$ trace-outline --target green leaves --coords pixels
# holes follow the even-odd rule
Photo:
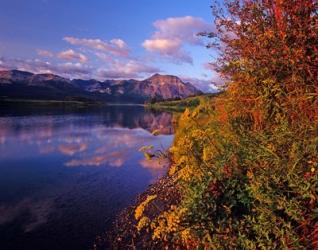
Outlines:
[[[181,190],[181,202],[174,208],[163,212],[155,221],[153,228],[155,236],[163,240],[170,239],[191,250],[195,246],[204,249],[304,249],[309,246],[318,246],[318,225],[318,97],[317,65],[318,59],[317,4],[312,0],[253,1],[229,0],[224,3],[225,11],[214,8],[216,32],[201,34],[211,39],[211,46],[218,48],[220,57],[214,63],[217,71],[228,79],[224,86],[226,91],[213,100],[200,100],[200,105],[193,109],[186,109],[180,118],[174,144],[171,150],[173,164],[169,172]]]
[[[298,229],[308,217],[316,218],[317,211],[312,207],[317,206],[318,199],[317,150],[316,130],[310,129],[304,131],[294,130],[285,124],[269,129],[254,131],[242,126],[237,126],[237,123],[223,124],[219,121],[213,105],[207,103],[192,111],[188,110],[181,118],[173,147],[171,151],[173,162],[170,173],[180,188],[182,198],[180,203],[172,209],[164,212],[158,218],[154,219],[153,230],[160,239],[170,238],[187,246],[194,240],[200,246],[211,248],[216,246],[220,249],[236,248],[251,249],[285,248],[290,247],[302,248],[308,243]],[[307,172],[311,176],[305,178]]]

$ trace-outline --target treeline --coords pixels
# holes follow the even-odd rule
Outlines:
[[[146,103],[146,107],[153,109],[163,110],[174,111],[178,112],[183,111],[187,108],[192,109],[200,105],[200,103],[204,102],[205,100],[213,98],[219,95],[221,93],[214,93],[212,94],[205,94],[197,96],[185,98],[183,99],[177,98],[177,99],[162,101],[157,101]]]
[[[160,212],[157,217],[147,213],[146,208],[150,206],[156,207],[156,196],[149,197],[136,209],[136,217],[140,234],[152,232],[152,246],[194,249],[318,249],[318,40],[318,3],[314,0],[229,0],[220,6],[214,5],[212,9],[217,32],[201,34],[211,39],[209,47],[218,48],[219,58],[214,63],[215,69],[226,79],[225,92],[219,96],[201,103],[194,111],[187,109],[180,118],[174,144],[170,150],[172,163],[169,173],[180,193],[180,203]]]

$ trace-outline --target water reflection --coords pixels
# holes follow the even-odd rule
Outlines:
[[[172,117],[170,113],[155,113],[145,110],[141,107],[110,107],[101,109],[67,110],[43,110],[36,115],[30,115],[28,110],[13,111],[0,109],[0,139],[0,232],[1,236],[0,244],[7,249],[41,249],[86,249],[94,239],[95,235],[104,230],[106,225],[118,211],[127,205],[154,180],[165,173],[167,162],[147,161],[138,150],[141,146],[150,145],[160,149],[166,148],[171,144],[173,129],[171,121]],[[155,130],[160,131],[161,135],[153,136],[151,132]]]

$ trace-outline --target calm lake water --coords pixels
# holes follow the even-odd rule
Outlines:
[[[5,107],[0,108],[0,245],[2,249],[89,249],[93,242],[96,235],[102,233],[120,210],[132,203],[138,194],[146,190],[147,186],[165,173],[166,169],[162,164],[152,161],[147,161],[138,149],[145,145],[153,145],[159,149],[166,148],[171,145],[173,138],[173,130],[171,122],[172,115],[168,113],[153,113],[145,110],[141,107],[123,106],[114,106],[106,108],[73,110],[62,108],[46,109],[21,109]],[[155,130],[160,130],[162,135],[154,136],[150,133]]]

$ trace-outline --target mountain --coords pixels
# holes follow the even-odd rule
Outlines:
[[[7,84],[23,82],[28,81],[33,75],[32,73],[15,70],[10,70],[12,71],[0,71],[0,83],[3,84]]]
[[[92,93],[105,94],[111,95],[114,97],[124,97],[132,99],[140,99],[144,101],[152,99],[163,100],[179,98],[184,98],[195,95],[203,93],[189,83],[185,83],[179,78],[175,76],[169,75],[165,75],[155,74],[149,78],[141,81],[132,79],[128,80],[108,80],[101,82],[94,80],[73,80],[72,82],[76,85],[85,90]]]
[[[0,97],[6,97],[12,99],[31,99],[54,100],[63,100],[75,98],[76,99],[80,98],[84,100],[93,100],[92,96],[85,91],[72,84],[70,80],[56,75],[50,74],[32,74],[32,73],[15,70],[10,71],[0,71]]]
[[[111,102],[142,103],[149,100],[163,100],[179,98],[184,98],[189,96],[201,94],[201,92],[189,83],[185,83],[178,77],[170,75],[164,75],[156,74],[149,78],[144,80],[114,80],[98,81],[93,79],[89,80],[76,79],[71,80],[52,74],[37,74],[16,70],[9,71],[0,71],[0,97],[19,99],[36,99],[55,100],[84,99]]]
[[[140,86],[138,90],[143,92],[149,96],[154,97],[158,97],[164,99],[184,98],[193,95],[202,93],[196,89],[193,85],[189,83],[185,83],[179,78],[175,76],[169,75],[164,75],[156,74],[151,77],[145,80],[146,83],[144,87]]]

